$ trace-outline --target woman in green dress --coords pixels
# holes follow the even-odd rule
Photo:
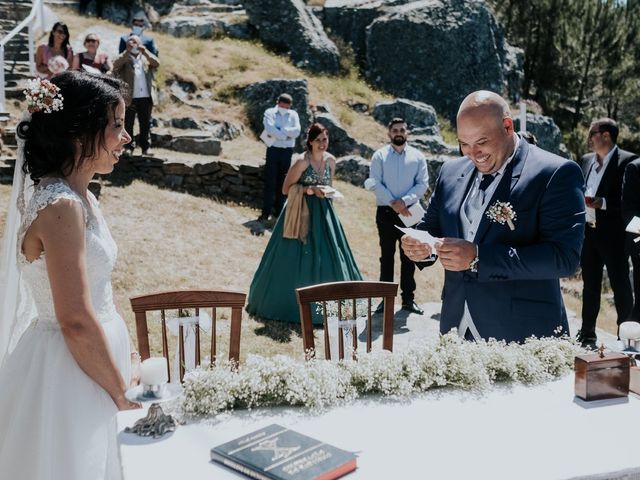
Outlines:
[[[286,196],[295,184],[301,185],[309,216],[306,241],[283,237],[286,213],[292,202],[290,198],[275,225],[272,234],[251,284],[246,311],[259,318],[299,324],[299,310],[295,294],[296,288],[327,282],[362,279],[344,232],[330,199],[325,197],[323,186],[331,186],[335,168],[335,158],[327,152],[329,141],[328,132],[322,124],[315,123],[309,129],[306,142],[307,150],[291,167],[284,181],[283,192]],[[322,319],[318,314],[314,319],[314,324],[322,324]]]

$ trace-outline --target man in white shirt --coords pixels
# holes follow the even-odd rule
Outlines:
[[[150,146],[150,123],[153,105],[155,100],[154,74],[159,65],[159,59],[145,47],[138,36],[133,35],[128,38],[125,51],[114,61],[113,74],[128,84],[132,103],[127,107],[125,115],[125,128],[128,134],[134,139],[133,128],[136,115],[138,116],[139,130],[139,142],[143,155],[147,154]],[[126,148],[133,150],[133,142]]]
[[[263,116],[264,134],[269,140],[270,144],[267,149],[264,176],[264,184],[262,212],[257,221],[267,222],[272,211],[276,217],[280,215],[285,199],[282,188],[285,177],[289,169],[296,140],[301,132],[301,128],[298,113],[292,109],[293,98],[288,94],[283,92],[278,98],[276,106],[266,110]]]
[[[617,146],[618,126],[613,119],[603,118],[591,123],[587,141],[592,153],[583,156],[582,166],[585,184],[586,223],[585,236],[581,258],[583,284],[582,325],[578,338],[585,347],[596,348],[596,322],[600,307],[603,271],[605,265],[613,292],[618,325],[630,316],[633,304],[632,290],[629,278],[628,255],[625,251],[625,227],[621,210],[622,185],[625,167],[635,157],[633,153],[622,150]]]

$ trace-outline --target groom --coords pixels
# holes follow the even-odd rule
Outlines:
[[[445,271],[440,331],[444,334],[454,328],[466,339],[494,338],[509,341],[522,341],[533,334],[538,337],[555,335],[560,326],[563,333],[568,333],[567,317],[559,285],[559,278],[573,274],[578,267],[585,223],[584,185],[581,171],[577,164],[531,145],[515,134],[508,104],[494,92],[478,91],[467,96],[460,106],[457,117],[458,140],[464,157],[444,163],[434,193],[423,221],[416,228],[427,231],[439,240],[433,253],[430,246],[408,236],[402,237],[402,246],[407,256],[422,268],[435,252]]]

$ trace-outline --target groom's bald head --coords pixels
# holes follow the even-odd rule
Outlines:
[[[458,110],[457,119],[469,115],[479,115],[486,116],[501,122],[506,117],[511,118],[511,112],[508,103],[500,96],[492,91],[481,90],[469,94],[462,102]]]
[[[513,151],[515,144],[513,134],[513,122],[509,107],[506,101],[494,92],[481,90],[469,94],[460,105],[457,116],[457,130],[460,147],[463,154],[472,160],[478,170],[483,174],[495,172],[501,167]]]

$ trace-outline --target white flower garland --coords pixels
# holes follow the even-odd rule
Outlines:
[[[564,375],[573,369],[575,355],[584,351],[575,343],[567,338],[530,338],[523,344],[494,341],[466,342],[451,332],[440,337],[436,344],[416,346],[402,352],[394,353],[382,350],[360,355],[358,361],[335,362],[323,360],[298,361],[286,356],[264,357],[253,355],[238,369],[227,361],[218,362],[213,368],[199,368],[187,373],[184,380],[184,391],[173,412],[183,417],[209,417],[227,410],[279,405],[302,406],[312,409],[320,409],[354,399],[361,395],[374,394],[396,397],[404,397],[438,387],[451,386],[466,389],[484,389],[496,382],[514,381],[529,384],[545,382]]]

